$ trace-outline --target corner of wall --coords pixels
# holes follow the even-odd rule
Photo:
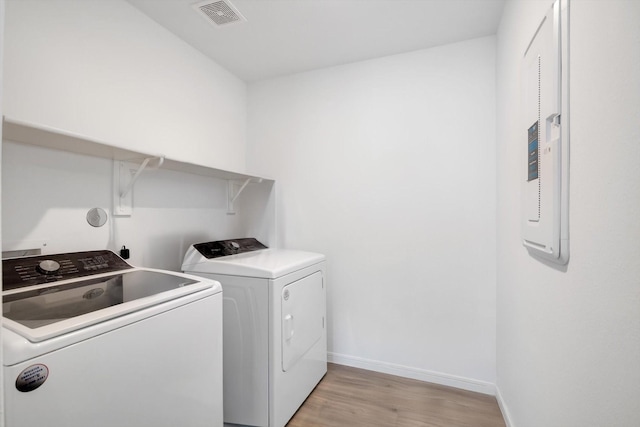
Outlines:
[[[498,405],[505,421],[506,427],[515,427],[515,424],[512,422],[510,413],[498,386],[496,384],[495,390],[495,394]]]

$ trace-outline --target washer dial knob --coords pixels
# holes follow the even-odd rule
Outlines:
[[[52,260],[45,260],[40,262],[36,268],[36,269],[39,273],[47,275],[51,275],[57,273],[60,268],[60,264],[56,261]]]

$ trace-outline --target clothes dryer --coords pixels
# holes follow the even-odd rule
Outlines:
[[[2,331],[5,417],[6,427],[30,427],[44,425],[52,427],[129,427],[222,426],[222,295],[220,283],[202,278],[159,270],[132,267],[111,251],[92,251],[8,259],[3,260],[3,320]]]
[[[223,287],[224,347],[224,423],[266,427],[283,427],[327,372],[326,310],[326,263],[324,255],[308,252],[267,248],[255,239],[237,239],[193,244],[185,254],[182,271],[218,281]]]

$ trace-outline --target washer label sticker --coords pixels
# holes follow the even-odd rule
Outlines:
[[[28,367],[21,372],[16,380],[15,387],[22,392],[29,392],[34,390],[41,386],[45,382],[48,377],[49,371],[46,365],[40,364],[36,364]]]

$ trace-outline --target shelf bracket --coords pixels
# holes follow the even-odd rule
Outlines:
[[[164,156],[160,157],[151,157],[145,158],[139,166],[134,163],[123,161],[114,160],[113,166],[114,166],[113,174],[114,182],[113,188],[114,192],[113,196],[114,207],[113,216],[131,216],[133,207],[132,200],[132,190],[135,183],[144,170],[154,170],[160,168],[164,162]],[[148,165],[153,161],[156,161],[152,166]]]
[[[228,200],[228,206],[227,215],[235,215],[234,203],[239,196],[244,190],[254,179],[252,178],[247,178],[240,184],[240,181],[236,181],[230,180],[227,181],[228,186],[227,190]],[[255,182],[258,183],[262,182],[262,178],[258,178]],[[239,189],[236,192],[235,187],[238,185],[240,185]]]

